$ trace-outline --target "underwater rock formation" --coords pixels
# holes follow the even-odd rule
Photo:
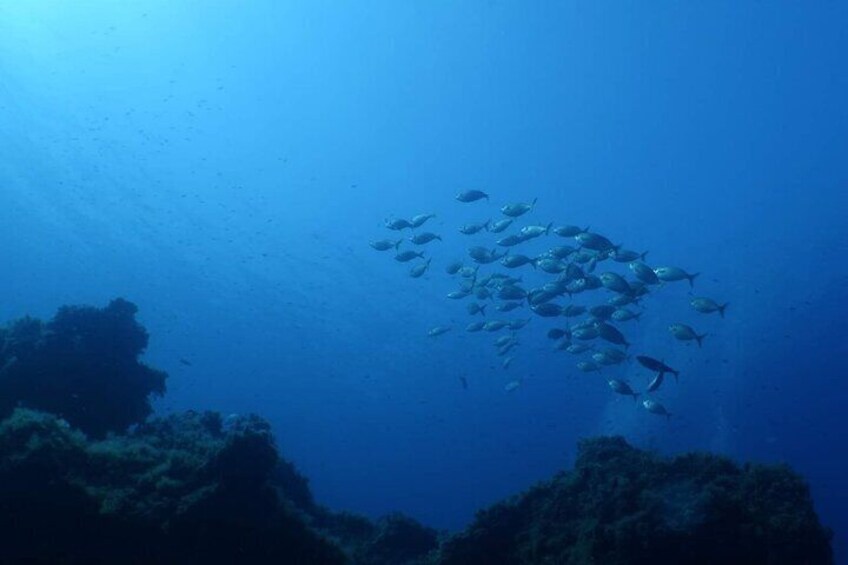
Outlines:
[[[136,305],[122,299],[115,299],[105,308],[63,306],[48,323],[28,317],[16,321],[0,331],[0,417],[8,415],[17,406],[24,406],[60,415],[74,426],[88,434],[100,437],[111,431],[125,431],[129,425],[141,422],[151,414],[150,395],[162,395],[165,391],[166,373],[152,369],[137,359],[148,344],[148,333],[135,319]]]
[[[815,514],[808,487],[800,477],[785,466],[751,465],[739,466],[725,457],[693,453],[667,459],[632,447],[621,437],[604,437],[581,442],[574,470],[560,474],[511,499],[479,512],[474,522],[466,530],[444,542],[437,562],[443,565],[506,564],[644,564],[675,563],[698,564],[733,563],[758,564],[832,564],[830,532],[821,526]]]
[[[103,309],[64,306],[47,325],[27,317],[0,331],[0,485],[0,562],[75,563],[255,563],[388,565],[567,564],[832,563],[829,533],[818,522],[805,482],[785,466],[737,465],[724,457],[691,453],[668,459],[629,446],[622,438],[599,438],[582,442],[574,469],[481,512],[467,530],[449,537],[397,513],[373,521],[355,514],[333,512],[315,503],[307,479],[279,455],[268,423],[255,415],[223,417],[213,412],[189,412],[150,419],[150,394],[163,394],[166,375],[137,361],[147,342],[147,332],[134,320],[136,306],[119,298]]]

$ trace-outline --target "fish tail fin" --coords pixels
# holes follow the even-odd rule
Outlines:
[[[531,203],[531,207],[530,205],[531,210],[534,208],[537,202],[538,198],[536,197],[535,196]]]
[[[588,233],[592,226],[588,225],[583,230],[581,233]]]
[[[402,238],[401,238],[397,240],[394,246],[394,248],[397,252],[403,240]]]
[[[699,348],[702,346],[702,340],[709,334],[705,333],[704,334],[698,335],[696,334],[695,338],[696,338]]]
[[[634,392],[632,395],[634,399],[635,400],[633,401],[638,403],[638,398],[641,394],[642,393],[638,393]]]
[[[719,306],[718,309],[719,312],[721,317],[724,318],[725,313],[725,309],[729,306],[729,303],[725,303],[725,304]]]
[[[491,219],[487,219],[487,220],[483,225],[484,229],[487,231],[489,231],[489,227],[491,222]]]
[[[429,268],[430,263],[431,265],[432,258],[428,258],[426,262],[426,264]]]
[[[489,195],[487,193],[483,193],[484,198],[488,201],[489,201]]]
[[[480,309],[481,315],[485,316],[485,310],[488,305],[484,304],[484,305],[480,307]]]
[[[546,227],[545,231],[545,235],[547,236],[552,228],[553,224],[553,222],[550,222]],[[535,204],[535,199],[534,202]]]
[[[695,274],[687,275],[686,279],[687,278],[688,279],[690,286],[690,288],[694,288],[694,279],[700,275],[700,273],[693,273]]]
[[[673,370],[671,371],[670,371],[673,375],[675,379],[675,382],[679,382],[678,379],[679,375],[679,371]]]
[[[646,251],[641,254],[640,255],[640,260],[644,262],[646,258],[647,254],[648,256],[649,251]]]

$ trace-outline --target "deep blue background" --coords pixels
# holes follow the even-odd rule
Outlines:
[[[707,3],[703,5],[575,2],[562,7],[520,2],[256,2],[0,2],[0,319],[50,315],[62,303],[104,304],[117,294],[135,301],[152,336],[147,360],[172,374],[160,411],[200,408],[260,413],[272,421],[283,452],[309,476],[319,502],[374,515],[399,509],[437,527],[460,528],[477,508],[513,493],[571,463],[578,437],[619,432],[636,444],[668,452],[713,449],[740,459],[789,463],[808,477],[822,519],[837,531],[837,552],[845,560],[848,496],[846,489],[848,257],[848,105],[848,6],[836,3]],[[676,415],[669,424],[609,392],[601,376],[578,373],[568,355],[552,352],[544,333],[552,324],[537,317],[523,332],[513,367],[501,370],[488,336],[465,334],[465,306],[443,298],[456,284],[442,270],[470,244],[494,239],[457,234],[459,224],[496,217],[503,202],[540,199],[527,221],[587,224],[631,248],[650,251],[649,261],[701,272],[696,291],[731,303],[726,321],[690,311],[686,283],[668,285],[648,300],[642,322],[627,327],[637,351],[658,355],[683,371],[679,385],[666,384],[659,397]],[[370,249],[367,241],[392,235],[381,226],[385,216],[437,212],[428,227],[445,235],[445,242],[430,244],[434,269],[421,280],[410,279],[405,267]],[[710,333],[701,350],[673,341],[664,326],[678,320]],[[492,193],[492,202],[460,205],[452,195],[469,186]],[[631,364],[607,373],[641,383],[645,374]],[[436,324],[455,324],[455,331],[434,341],[425,332]],[[508,395],[503,385],[521,376],[524,386]],[[526,249],[539,252],[554,241],[549,237]]]

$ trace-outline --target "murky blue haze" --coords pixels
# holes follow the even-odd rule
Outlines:
[[[116,295],[133,300],[152,337],[146,361],[169,372],[168,395],[156,405],[160,413],[191,408],[260,413],[271,421],[282,450],[308,477],[320,503],[374,515],[398,509],[436,527],[460,529],[476,510],[570,465],[578,438],[610,432],[659,451],[714,450],[743,460],[786,461],[809,479],[822,521],[836,530],[836,556],[846,559],[848,487],[846,354],[848,155],[848,6],[838,3],[668,3],[380,2],[20,2],[0,1],[0,320],[29,315],[48,317],[65,302],[104,305]],[[522,331],[512,367],[504,371],[487,335],[465,333],[466,305],[444,298],[458,284],[443,269],[470,245],[494,243],[494,234],[460,235],[458,225],[498,217],[500,204],[536,198],[537,207],[519,222],[586,224],[629,248],[649,251],[648,262],[701,272],[694,291],[730,303],[725,320],[692,311],[686,282],[669,284],[645,300],[643,320],[625,326],[635,352],[652,354],[681,370],[680,383],[667,382],[657,396],[675,415],[668,421],[609,391],[602,376],[577,372],[571,355],[553,350],[545,334],[555,324],[538,316]],[[421,280],[367,242],[396,235],[382,227],[385,217],[437,213],[425,227],[445,237],[425,247],[433,266]],[[685,322],[709,334],[701,349],[674,340],[665,329],[672,322]],[[647,374],[632,362],[604,371],[644,388]],[[466,187],[484,189],[492,201],[460,205],[453,196]],[[526,244],[522,251],[535,254],[564,241],[551,235]],[[442,323],[454,331],[432,340],[426,330]],[[503,386],[520,377],[523,386],[509,395]],[[527,283],[544,279],[526,270]]]

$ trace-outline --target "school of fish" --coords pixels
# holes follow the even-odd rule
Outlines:
[[[585,373],[602,373],[606,367],[635,362],[645,380],[643,391],[637,391],[629,381],[610,377],[605,381],[613,393],[632,397],[638,404],[640,396],[647,397],[640,404],[648,413],[671,418],[671,413],[656,397],[668,374],[678,380],[680,372],[664,363],[662,353],[629,355],[630,344],[623,330],[634,321],[638,321],[646,310],[641,305],[643,298],[666,285],[686,281],[692,290],[699,273],[690,273],[676,266],[651,266],[646,261],[647,253],[630,250],[586,226],[545,224],[514,226],[524,215],[536,209],[537,200],[506,203],[498,209],[499,217],[480,222],[469,222],[458,227],[458,233],[478,240],[482,234],[495,234],[493,245],[469,245],[466,259],[447,262],[443,272],[457,280],[457,288],[446,295],[447,299],[464,302],[470,320],[464,331],[499,334],[493,343],[502,368],[508,369],[514,360],[516,348],[520,346],[519,334],[536,316],[562,326],[549,329],[545,335],[554,342],[554,348],[575,357],[575,369]],[[394,253],[394,261],[412,264],[407,273],[411,278],[420,278],[430,270],[432,258],[424,256],[429,244],[442,241],[442,236],[424,229],[425,224],[437,215],[429,213],[406,219],[396,217],[385,220],[385,228],[398,233],[399,237],[371,241],[370,246],[376,251]],[[669,334],[680,342],[695,342],[700,349],[707,335],[686,324],[675,321],[667,326]],[[695,296],[689,302],[691,309],[699,315],[717,314],[723,319],[728,305],[703,296]],[[478,189],[458,192],[454,199],[464,205],[490,201],[490,195]],[[521,253],[522,244],[541,237],[551,238],[551,245],[545,252],[531,256]],[[519,272],[527,267],[543,275],[545,283],[528,288]],[[438,325],[428,329],[427,335],[434,339],[453,330],[451,325]],[[523,378],[507,382],[504,391],[513,392],[523,384]],[[527,316],[505,317],[516,310],[529,312]],[[467,388],[467,381],[461,376],[463,388]]]

